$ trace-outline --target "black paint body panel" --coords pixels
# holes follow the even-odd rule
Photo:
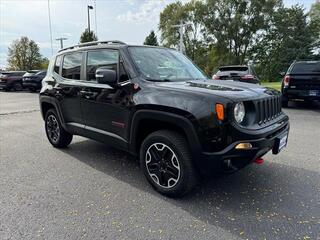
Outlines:
[[[219,169],[222,160],[226,157],[245,158],[248,163],[257,157],[266,153],[272,144],[272,140],[269,136],[275,133],[279,134],[289,128],[288,117],[282,112],[264,125],[253,124],[249,126],[240,126],[235,123],[232,110],[235,103],[242,101],[249,103],[254,100],[280,97],[280,92],[270,89],[264,88],[258,85],[236,82],[201,80],[182,82],[150,82],[141,77],[131,60],[127,45],[84,47],[80,49],[85,55],[86,51],[109,48],[119,50],[124,66],[131,80],[112,86],[87,81],[83,69],[80,81],[68,80],[63,78],[52,70],[54,62],[51,62],[40,93],[40,103],[43,116],[50,104],[57,109],[62,125],[67,131],[106,143],[134,154],[138,154],[141,141],[138,134],[147,129],[168,126],[175,128],[186,136],[196,165],[201,172],[205,169],[210,172]],[[247,152],[234,151],[234,144],[243,140],[255,142],[259,142],[254,149]],[[222,121],[217,120],[215,109],[215,103],[224,104],[226,119]],[[76,49],[65,52],[79,51]]]

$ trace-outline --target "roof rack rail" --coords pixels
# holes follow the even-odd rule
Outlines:
[[[125,45],[127,44],[121,41],[115,40],[108,40],[106,41],[95,41],[83,43],[61,49],[57,52],[59,52],[71,49],[79,48],[84,47],[97,45],[104,44],[116,44]]]

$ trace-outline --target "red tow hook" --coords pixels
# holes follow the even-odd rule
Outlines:
[[[263,164],[264,163],[264,159],[262,158],[258,158],[254,160],[254,163],[259,164]]]

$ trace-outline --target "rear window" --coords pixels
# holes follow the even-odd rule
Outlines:
[[[293,65],[291,72],[291,73],[296,74],[313,73],[320,73],[320,62],[300,62],[302,63],[297,63]]]
[[[221,67],[220,66],[219,71],[239,71],[243,72],[248,71],[248,67],[242,66],[244,67],[240,66],[231,66],[229,67]]]

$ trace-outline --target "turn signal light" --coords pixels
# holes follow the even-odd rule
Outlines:
[[[252,147],[251,143],[240,143],[238,144],[237,144],[235,148],[238,149],[251,149]]]
[[[220,121],[224,120],[224,105],[219,103],[218,102],[215,106],[215,108],[218,120],[220,120]]]

